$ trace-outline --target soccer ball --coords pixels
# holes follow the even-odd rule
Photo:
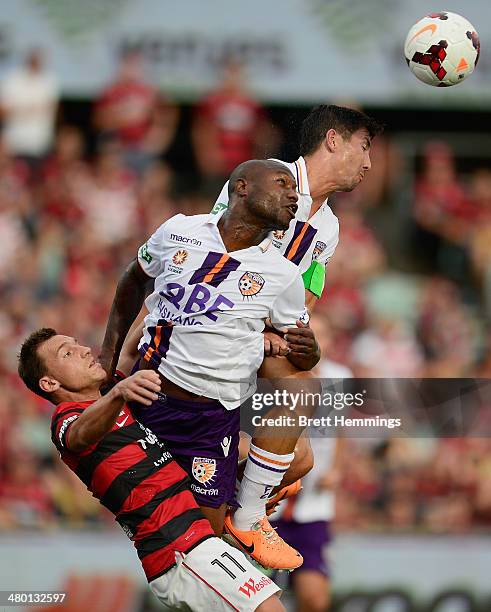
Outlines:
[[[404,47],[405,58],[410,69],[417,78],[427,84],[438,87],[445,87],[454,85],[462,81],[472,73],[479,59],[480,47],[478,34],[472,24],[460,15],[450,12],[430,13],[420,20],[409,30]]]

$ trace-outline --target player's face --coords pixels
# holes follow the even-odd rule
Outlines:
[[[297,203],[298,199],[296,180],[287,168],[266,169],[260,176],[256,178],[249,194],[249,208],[250,212],[265,222],[267,229],[277,229],[284,230],[288,229],[290,222],[295,216],[298,207]]]
[[[102,382],[107,377],[102,367],[94,358],[90,348],[79,344],[76,339],[62,335],[56,335],[43,343],[39,348],[39,356],[46,366],[49,377],[59,382],[61,388],[73,391],[79,391]]]
[[[346,139],[341,136],[340,145],[337,152],[338,156],[337,161],[337,179],[339,191],[351,191],[362,181],[366,172],[371,168],[370,153],[370,148],[371,142],[367,130],[363,128],[355,132]]]

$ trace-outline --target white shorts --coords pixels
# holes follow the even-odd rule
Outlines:
[[[176,553],[177,565],[162,576],[152,581],[149,585],[155,596],[162,602],[174,610],[206,612],[211,611],[254,611],[263,602],[272,595],[281,591],[278,586],[269,578],[252,565],[242,552],[216,537],[211,537],[200,544],[188,554]]]

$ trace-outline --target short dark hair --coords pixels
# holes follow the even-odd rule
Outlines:
[[[51,328],[42,328],[33,332],[22,344],[18,359],[18,374],[28,388],[36,394],[44,398],[52,401],[51,394],[44,392],[39,385],[39,380],[48,373],[46,366],[40,357],[38,351],[39,347],[45,342],[57,334],[55,330]]]
[[[362,112],[351,108],[335,106],[336,105],[319,105],[311,110],[302,123],[300,134],[300,155],[304,156],[313,153],[321,144],[326,134],[330,129],[334,129],[342,134],[344,138],[351,137],[351,135],[360,129],[365,128],[368,132],[371,139],[383,131],[383,126],[374,119]]]

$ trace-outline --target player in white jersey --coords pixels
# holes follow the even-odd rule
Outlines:
[[[333,105],[320,105],[312,110],[303,122],[300,135],[300,157],[293,163],[276,160],[288,167],[296,178],[299,198],[296,215],[285,231],[276,230],[271,233],[273,244],[288,259],[297,265],[304,281],[307,305],[310,310],[320,296],[324,287],[325,267],[335,250],[339,237],[339,222],[328,204],[328,199],[333,193],[352,191],[362,180],[366,172],[371,168],[370,155],[371,140],[383,129],[374,119],[357,110]],[[223,188],[212,210],[215,214],[228,206],[228,182]]]
[[[241,165],[233,173],[230,182],[231,207],[220,215],[177,216],[164,223],[139,251],[138,259],[131,263],[119,283],[105,336],[101,358],[106,371],[112,374],[123,341],[142,304],[148,282],[155,278],[153,294],[145,302],[150,314],[145,318],[145,334],[139,346],[141,358],[138,368],[154,368],[161,374],[163,395],[149,408],[135,409],[141,421],[164,439],[176,460],[195,479],[191,487],[199,504],[217,532],[221,533],[226,507],[234,498],[238,451],[239,411],[235,409],[254,391],[256,372],[263,358],[264,346],[262,332],[267,318],[278,330],[287,328],[288,362],[301,370],[310,370],[319,359],[318,347],[312,332],[302,321],[306,313],[301,278],[295,265],[285,259],[272,247],[267,235],[274,228],[286,229],[297,210],[296,182],[291,172],[276,161],[251,161]],[[277,537],[264,516],[255,533],[254,557],[267,566],[291,569],[301,564],[301,556]],[[285,468],[275,469],[275,484],[279,484]]]
[[[373,138],[382,128],[375,120],[356,110],[332,105],[322,105],[313,109],[303,122],[300,137],[300,158],[294,163],[280,162],[290,169],[296,178],[299,195],[297,213],[286,231],[273,231],[270,236],[275,247],[288,259],[297,265],[303,277],[306,303],[310,312],[323,291],[326,266],[337,245],[339,229],[338,222],[326,200],[336,191],[351,191],[359,184],[370,167],[370,146]],[[265,493],[274,481],[272,471],[280,467],[289,468],[302,428],[288,428],[281,436],[277,427],[273,436],[266,426],[257,430],[253,438],[238,495],[239,508],[225,523],[226,529],[236,540],[247,544],[252,530],[265,511],[266,502]],[[271,330],[265,334],[265,358],[259,377],[277,379],[296,376],[295,369],[288,360],[275,358],[286,354],[287,348],[279,336]],[[216,214],[228,206],[226,185],[212,210]],[[266,415],[274,419],[283,415],[284,407],[275,407]]]
[[[306,314],[301,278],[294,266],[277,252],[267,237],[256,246],[230,252],[226,250],[218,225],[225,211],[216,215],[207,214],[190,216],[178,214],[163,224],[139,251],[138,262],[148,276],[155,279],[154,290],[145,302],[150,314],[145,319],[145,330],[139,346],[140,353],[153,362],[167,379],[193,393],[217,400],[230,411],[238,407],[255,391],[257,371],[263,360],[262,332],[268,317],[274,327],[294,326],[297,319],[302,320]]]

